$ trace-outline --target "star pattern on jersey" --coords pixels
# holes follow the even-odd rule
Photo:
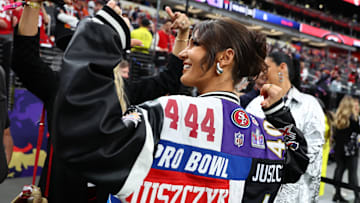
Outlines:
[[[279,131],[283,134],[285,142],[286,141],[290,141],[290,140],[292,141],[296,139],[296,134],[292,132],[293,124],[289,124],[291,125],[288,125],[283,128],[279,128]]]

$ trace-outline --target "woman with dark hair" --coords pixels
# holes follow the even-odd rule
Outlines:
[[[335,146],[335,154],[336,168],[334,174],[334,179],[339,183],[341,182],[345,170],[348,169],[349,171],[348,177],[348,181],[351,185],[358,186],[357,165],[358,167],[358,153],[357,136],[360,132],[360,128],[358,119],[359,113],[359,101],[355,99],[350,96],[345,96],[341,101],[335,115],[335,130],[334,134]],[[333,198],[333,202],[334,201],[348,202],[341,196],[341,189],[339,185],[336,185],[336,192]],[[359,193],[354,190],[355,198],[355,203],[360,203]]]
[[[112,69],[118,62],[111,58],[100,61],[99,52],[92,51],[96,46],[87,46],[80,43],[91,29],[89,22],[84,21],[80,24],[65,54],[59,93],[56,98],[53,120],[54,150],[73,170],[115,195],[124,202],[147,201],[153,202],[162,201],[200,202],[217,200],[219,202],[272,202],[281,184],[289,178],[299,179],[298,170],[291,171],[292,164],[284,167],[284,153],[285,147],[282,134],[274,128],[295,124],[291,114],[283,105],[282,99],[278,94],[281,88],[265,84],[261,93],[266,96],[263,107],[269,121],[257,118],[245,112],[239,104],[239,100],[234,91],[234,86],[242,77],[255,76],[266,69],[264,59],[266,55],[266,38],[262,35],[248,30],[241,24],[231,19],[221,19],[212,21],[205,21],[196,26],[186,49],[179,54],[184,66],[181,82],[185,85],[197,87],[200,97],[174,96],[162,97],[154,101],[131,107],[123,116],[121,105],[121,88],[116,88],[112,76]],[[99,42],[109,50],[121,50],[111,37],[106,37],[107,33],[96,33],[103,37]],[[294,128],[289,130],[296,139],[301,142],[301,132]],[[79,50],[91,50],[86,59],[78,58]],[[304,154],[304,148],[299,147],[286,154]],[[103,67],[90,66],[95,62],[103,62]],[[175,40],[188,42],[187,38],[179,38]],[[122,52],[113,52],[115,56]]]
[[[282,88],[281,94],[285,100],[285,104],[290,110],[295,120],[297,128],[301,130],[305,137],[308,147],[307,155],[309,159],[309,166],[304,174],[299,181],[293,184],[286,184],[281,187],[277,197],[276,202],[316,202],[318,197],[321,174],[322,152],[322,146],[324,143],[324,135],[325,127],[324,114],[318,102],[313,96],[299,92],[299,91],[295,85],[299,85],[300,78],[300,74],[294,62],[289,55],[279,52],[274,52],[269,54],[265,61],[268,66],[267,77],[267,83],[278,85]],[[260,117],[264,117],[260,103],[262,102],[263,98],[259,96],[252,101],[247,107],[246,110],[251,113]]]

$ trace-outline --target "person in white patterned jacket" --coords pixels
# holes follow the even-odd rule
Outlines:
[[[275,84],[282,88],[282,96],[286,99],[285,104],[290,110],[295,120],[297,128],[301,130],[305,137],[308,147],[307,155],[309,159],[309,165],[305,174],[304,173],[298,182],[281,185],[282,186],[274,202],[303,203],[317,202],[320,186],[322,159],[322,146],[324,143],[324,139],[325,125],[324,114],[320,105],[316,99],[310,95],[302,93],[296,88],[300,83],[299,67],[297,61],[286,54],[281,52],[274,52],[269,54],[265,61],[269,68],[267,74],[267,83]],[[246,110],[251,113],[260,117],[264,117],[264,114],[262,113],[260,104],[263,99],[260,95],[252,101],[247,107]],[[300,144],[296,142],[291,144],[296,147]],[[285,128],[283,133],[288,133]]]

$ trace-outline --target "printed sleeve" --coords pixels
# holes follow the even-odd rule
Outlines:
[[[285,183],[294,183],[298,181],[301,175],[305,173],[306,170],[309,163],[309,158],[306,156],[307,152],[307,143],[303,134],[296,126],[293,118],[289,108],[285,107],[283,100],[279,100],[279,101],[268,108],[263,110],[266,116],[266,119],[273,125],[282,132],[286,146],[285,157],[285,163],[283,172],[284,172],[282,181]]]
[[[22,36],[17,34],[17,28],[15,28],[14,40],[13,49],[13,53],[12,68],[26,88],[47,104],[47,101],[52,102],[57,90],[58,82],[58,73],[54,71],[41,59],[40,55],[39,34],[32,36]]]

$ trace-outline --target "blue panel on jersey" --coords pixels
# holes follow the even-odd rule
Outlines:
[[[110,194],[108,197],[107,203],[121,203],[121,201],[117,198],[114,196]]]
[[[245,180],[248,176],[251,167],[252,159],[247,157],[242,157],[200,148],[178,144],[168,141],[161,140],[158,146],[152,168],[158,169],[175,171],[189,173],[196,175],[214,178],[232,180]]]

